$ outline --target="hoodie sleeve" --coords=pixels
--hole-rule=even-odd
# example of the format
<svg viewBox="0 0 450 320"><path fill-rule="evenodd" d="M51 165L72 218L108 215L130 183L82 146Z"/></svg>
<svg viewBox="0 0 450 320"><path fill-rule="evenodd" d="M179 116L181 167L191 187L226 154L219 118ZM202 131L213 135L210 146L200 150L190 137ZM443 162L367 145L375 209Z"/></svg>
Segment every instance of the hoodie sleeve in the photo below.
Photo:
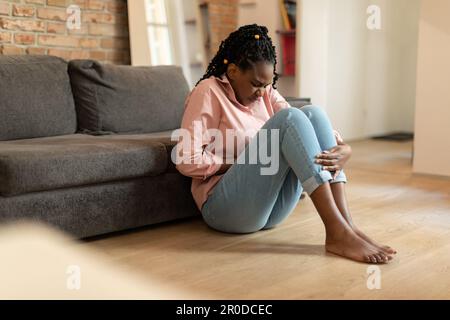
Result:
<svg viewBox="0 0 450 320"><path fill-rule="evenodd" d="M219 170L223 162L223 158L215 154L213 149L209 148L215 136L211 134L211 130L218 129L221 116L221 108L213 93L207 84L201 83L195 87L186 100L185 104L185 108L180 131L181 138L174 148L176 152L176 156L177 160L176 165L177 170L182 174L190 177L204 180L213 175Z"/></svg>

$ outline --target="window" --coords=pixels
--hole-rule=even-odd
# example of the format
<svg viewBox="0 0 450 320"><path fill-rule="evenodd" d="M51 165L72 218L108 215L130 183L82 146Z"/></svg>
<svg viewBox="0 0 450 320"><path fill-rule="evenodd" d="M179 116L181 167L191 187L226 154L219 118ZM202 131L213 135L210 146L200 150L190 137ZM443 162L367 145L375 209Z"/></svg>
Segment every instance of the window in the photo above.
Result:
<svg viewBox="0 0 450 320"><path fill-rule="evenodd" d="M172 39L171 38L169 22L167 16L166 0L146 0L145 4L146 8L146 17L150 49L151 65L170 65L174 64L172 48L171 43Z"/></svg>

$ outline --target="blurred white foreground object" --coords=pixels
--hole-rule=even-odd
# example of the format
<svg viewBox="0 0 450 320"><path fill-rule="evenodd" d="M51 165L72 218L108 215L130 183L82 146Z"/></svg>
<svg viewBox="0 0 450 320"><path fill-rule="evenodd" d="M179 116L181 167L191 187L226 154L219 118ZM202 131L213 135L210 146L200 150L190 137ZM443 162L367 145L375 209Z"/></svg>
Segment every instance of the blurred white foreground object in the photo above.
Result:
<svg viewBox="0 0 450 320"><path fill-rule="evenodd" d="M0 227L0 251L1 255L0 272L0 299L166 299L170 300L187 299L197 299L198 297L194 295L163 284L156 279L149 281L147 276L141 279L135 271L111 265L111 261L106 256L75 241L71 240L63 234L46 226L27 223L23 223Z"/></svg>

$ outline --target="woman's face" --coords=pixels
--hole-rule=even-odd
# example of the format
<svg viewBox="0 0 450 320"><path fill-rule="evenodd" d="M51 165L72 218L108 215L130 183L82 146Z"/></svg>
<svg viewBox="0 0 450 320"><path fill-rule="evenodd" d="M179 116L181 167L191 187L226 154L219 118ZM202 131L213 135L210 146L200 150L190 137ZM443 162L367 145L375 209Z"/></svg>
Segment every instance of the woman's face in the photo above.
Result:
<svg viewBox="0 0 450 320"><path fill-rule="evenodd" d="M257 62L252 64L253 68L243 71L236 65L232 63L227 67L227 76L234 90L237 100L243 105L247 106L254 102L259 98L262 97L267 86L271 85L273 80L274 75L273 71L274 65L268 62Z"/></svg>

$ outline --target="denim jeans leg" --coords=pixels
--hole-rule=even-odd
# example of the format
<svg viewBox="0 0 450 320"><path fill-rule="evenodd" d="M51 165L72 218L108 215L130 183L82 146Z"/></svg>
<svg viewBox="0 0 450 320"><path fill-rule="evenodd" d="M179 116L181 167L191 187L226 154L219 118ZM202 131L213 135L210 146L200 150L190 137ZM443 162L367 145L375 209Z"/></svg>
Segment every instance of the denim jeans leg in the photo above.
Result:
<svg viewBox="0 0 450 320"><path fill-rule="evenodd" d="M323 108L313 105L308 105L299 109L307 116L311 123L314 129L321 148L323 150L329 150L337 145L335 136L334 135L333 128L328 116ZM337 177L329 182L331 183L342 182L347 182L347 178L343 170L341 170Z"/></svg>
<svg viewBox="0 0 450 320"><path fill-rule="evenodd" d="M290 169L287 175L271 213L267 222L263 229L269 229L274 227L279 224L289 216L297 205L301 195L303 189L300 182L292 169Z"/></svg>
<svg viewBox="0 0 450 320"><path fill-rule="evenodd" d="M212 191L202 209L202 213L205 221L210 227L220 231L235 233L248 233L273 226L288 216L299 200L301 190L305 189L309 194L322 184L331 180L331 174L327 171L323 171L319 165L314 163L314 156L321 151L316 135L311 123L304 113L294 108L288 108L280 111L265 123L262 129L267 129L268 138L264 147L271 153L271 129L279 129L278 153L279 159L278 170L272 175L261 174L261 169L268 166L262 164L259 158L257 164L252 164L247 161L242 162L242 158L247 159L250 150L260 150L261 130L250 142L244 151L239 155L237 163L233 164ZM281 192L283 186L287 187Z"/></svg>

